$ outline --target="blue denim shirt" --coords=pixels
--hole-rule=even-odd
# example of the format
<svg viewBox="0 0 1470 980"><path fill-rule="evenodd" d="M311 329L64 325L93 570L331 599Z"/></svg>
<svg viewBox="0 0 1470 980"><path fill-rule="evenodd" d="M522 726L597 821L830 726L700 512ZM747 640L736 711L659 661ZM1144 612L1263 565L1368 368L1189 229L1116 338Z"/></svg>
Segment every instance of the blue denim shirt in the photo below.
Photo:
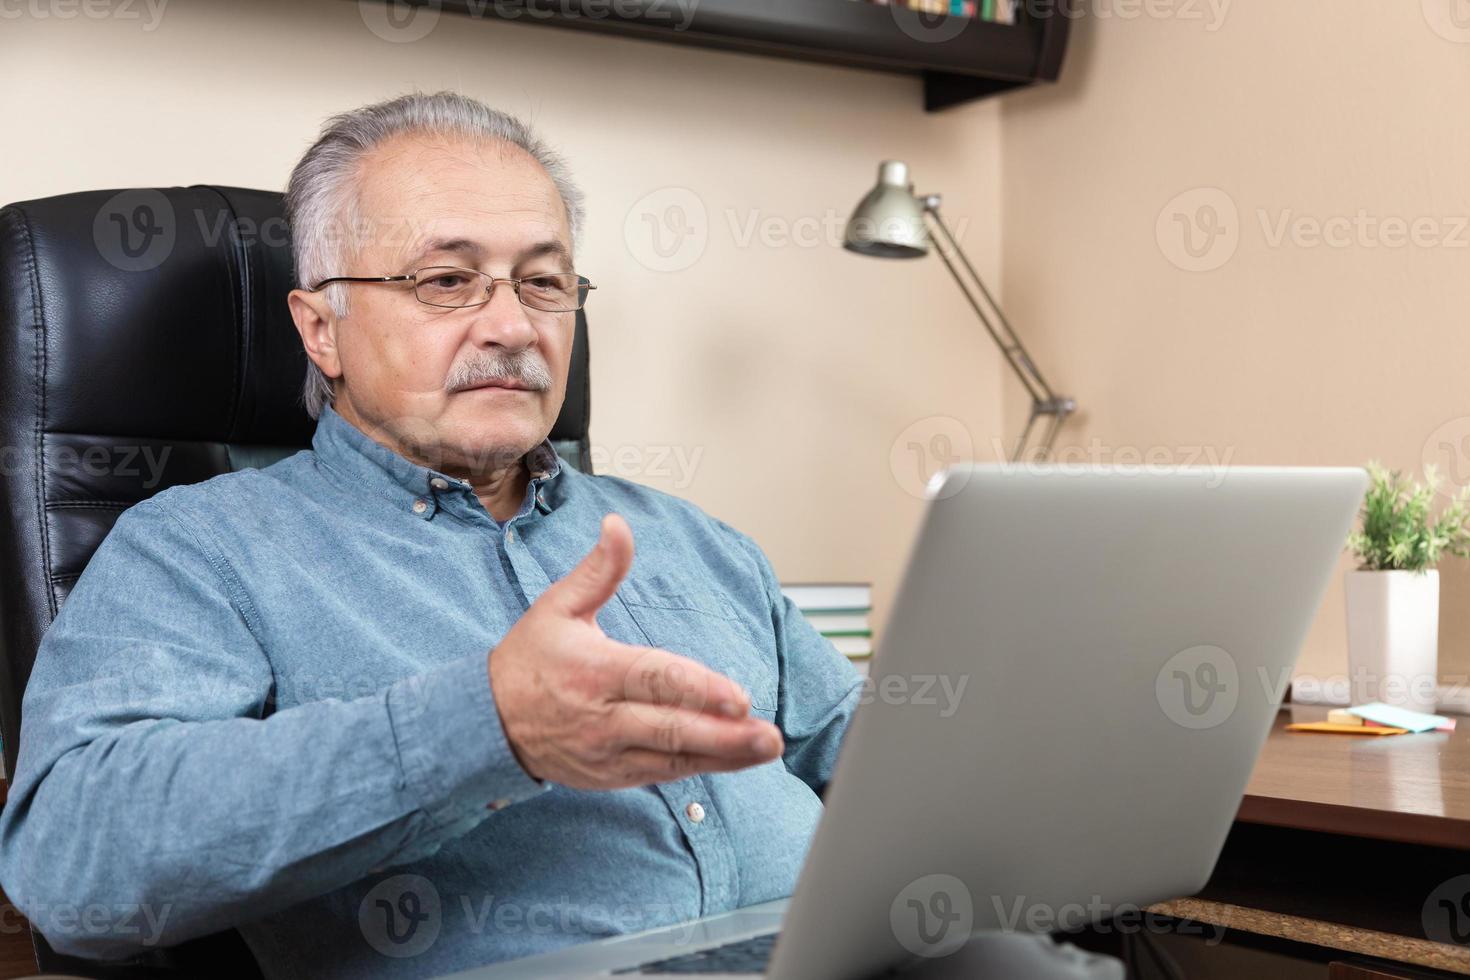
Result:
<svg viewBox="0 0 1470 980"><path fill-rule="evenodd" d="M686 502L626 481L563 469L547 442L526 458L533 477L518 515L499 524L466 484L391 452L328 407L308 449L275 464L168 489L126 511L100 546L42 642L24 701L19 766L0 820L0 884L59 951L108 959L238 926L269 978L424 977L707 915L790 894L821 810L820 795L862 688L859 675L783 598L769 563L751 540ZM520 767L504 739L488 677L485 656L528 606L591 549L606 512L625 516L637 542L631 574L597 618L611 638L686 653L733 677L751 691L753 710L784 730L785 758L751 769L614 792L586 792L534 781Z"/></svg>

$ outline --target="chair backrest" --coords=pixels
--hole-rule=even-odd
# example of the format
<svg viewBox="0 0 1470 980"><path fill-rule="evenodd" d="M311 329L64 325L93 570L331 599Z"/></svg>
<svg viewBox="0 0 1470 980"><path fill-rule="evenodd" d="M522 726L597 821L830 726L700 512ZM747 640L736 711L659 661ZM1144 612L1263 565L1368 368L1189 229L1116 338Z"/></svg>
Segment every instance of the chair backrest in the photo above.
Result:
<svg viewBox="0 0 1470 980"><path fill-rule="evenodd" d="M22 696L40 640L96 549L122 511L169 486L197 482L238 468L264 466L310 445L315 425L300 400L307 360L284 299L294 283L282 194L216 185L171 188L88 191L17 203L0 209L0 584L0 727L7 772L15 771ZM588 359L585 316L578 314L567 397L551 436L563 458L584 470L590 465Z"/></svg>

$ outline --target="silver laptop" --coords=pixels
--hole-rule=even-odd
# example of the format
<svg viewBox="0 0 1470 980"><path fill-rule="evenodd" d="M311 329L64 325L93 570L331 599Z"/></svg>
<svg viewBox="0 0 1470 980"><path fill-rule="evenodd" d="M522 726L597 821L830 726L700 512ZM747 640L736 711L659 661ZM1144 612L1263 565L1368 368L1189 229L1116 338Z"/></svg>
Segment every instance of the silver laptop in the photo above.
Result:
<svg viewBox="0 0 1470 980"><path fill-rule="evenodd" d="M704 977L761 975L777 980L858 980L949 955L986 931L1025 934L1071 929L1200 890L1211 873L1365 489L1365 475L1357 469L1106 470L975 465L948 470L937 479L872 671L872 679L842 748L819 827L791 899L459 974L460 980L696 973ZM933 677L963 694L946 701Z"/></svg>

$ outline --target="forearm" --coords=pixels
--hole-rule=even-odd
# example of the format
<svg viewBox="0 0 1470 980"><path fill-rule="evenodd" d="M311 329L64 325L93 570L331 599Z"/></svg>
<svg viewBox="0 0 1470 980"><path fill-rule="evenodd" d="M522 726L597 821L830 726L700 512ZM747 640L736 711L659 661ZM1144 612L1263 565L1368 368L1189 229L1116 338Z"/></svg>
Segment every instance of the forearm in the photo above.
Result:
<svg viewBox="0 0 1470 980"><path fill-rule="evenodd" d="M241 718L182 722L165 718L132 721L55 752L65 736L49 714L36 719L41 741L32 745L33 715L29 715L18 781L0 819L0 859L6 891L58 949L91 957L118 957L137 951L140 935L91 934L70 909L138 905L158 927L151 941L167 946L337 889L379 868L424 856L488 818L490 801L524 799L542 788L521 771L501 734L482 654L401 681L379 694L347 702L325 701L292 707L263 719Z"/></svg>

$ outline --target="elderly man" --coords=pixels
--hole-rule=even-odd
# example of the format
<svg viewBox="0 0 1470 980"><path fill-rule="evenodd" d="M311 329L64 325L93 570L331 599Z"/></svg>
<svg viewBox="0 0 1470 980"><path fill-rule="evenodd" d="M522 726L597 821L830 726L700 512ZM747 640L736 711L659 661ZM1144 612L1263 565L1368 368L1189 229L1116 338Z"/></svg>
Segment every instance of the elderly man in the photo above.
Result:
<svg viewBox="0 0 1470 980"><path fill-rule="evenodd" d="M458 94L408 96L334 117L292 173L288 201L299 283L288 302L310 362L304 401L318 421L312 447L277 464L166 490L121 515L43 640L26 696L19 768L0 822L0 882L58 950L107 959L237 926L269 978L424 977L740 907L789 894L821 808L820 796L862 686L856 672L783 598L769 564L753 541L687 503L619 479L581 474L562 465L546 439L564 397L576 312L594 287L572 267L583 204L562 162L516 120Z"/></svg>

